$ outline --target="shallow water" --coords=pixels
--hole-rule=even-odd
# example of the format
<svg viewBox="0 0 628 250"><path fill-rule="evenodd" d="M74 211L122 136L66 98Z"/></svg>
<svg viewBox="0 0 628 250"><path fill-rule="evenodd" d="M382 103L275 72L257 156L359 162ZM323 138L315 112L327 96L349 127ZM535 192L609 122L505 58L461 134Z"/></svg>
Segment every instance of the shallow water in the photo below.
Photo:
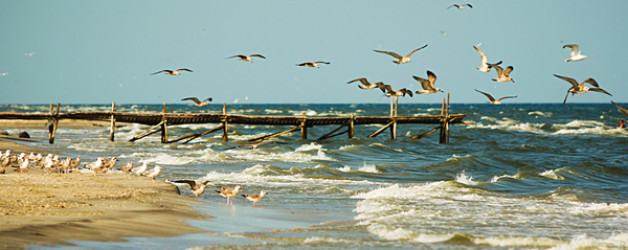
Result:
<svg viewBox="0 0 628 250"><path fill-rule="evenodd" d="M375 138L365 138L379 126L357 126L355 138L346 140L346 135L321 141L301 140L298 132L278 137L256 149L244 146L247 139L288 129L284 127L230 125L229 143L222 143L220 134L212 134L188 144L161 144L157 135L131 143L127 140L146 130L149 126L134 125L121 127L116 132L116 143L108 142L109 129L58 129L55 144L40 143L36 145L71 155L80 155L85 163L102 156L117 156L121 163L147 161L165 167L158 179L191 179L210 182L209 191L197 199L204 202L196 209L215 217L207 221L189 221L195 225L215 232L167 238L131 238L122 243L74 242L81 247L114 248L213 248L314 248L417 248L446 249L483 247L494 248L563 248L590 247L627 248L628 242L628 131L617 128L619 118L625 118L611 104L517 104L496 106L481 104L453 104L451 113L466 113L475 124L452 126L450 144L438 145L438 134L434 133L420 140L413 140L408 137L429 131L434 125L398 125L398 140L392 141L386 132ZM372 104L334 105L265 105L229 105L228 112L236 114L306 115L315 116L386 115L389 106ZM270 194L256 207L239 196L232 207L213 191L221 186L241 185L245 194L266 190ZM399 115L440 114L440 105L405 104L400 106ZM169 136L175 137L192 132L203 132L219 124L169 126ZM31 112L48 112L47 105L3 105L0 111ZM161 112L162 105L124 105L117 108L122 112ZM107 110L107 105L74 105L60 112ZM316 138L331 131L336 126L320 126L308 129L308 138ZM180 105L169 106L169 112L197 112L197 108ZM47 138L46 130L28 130L33 138ZM223 106L211 105L202 112L220 112ZM194 196L182 187L182 196ZM15 134L19 129L8 130Z"/></svg>

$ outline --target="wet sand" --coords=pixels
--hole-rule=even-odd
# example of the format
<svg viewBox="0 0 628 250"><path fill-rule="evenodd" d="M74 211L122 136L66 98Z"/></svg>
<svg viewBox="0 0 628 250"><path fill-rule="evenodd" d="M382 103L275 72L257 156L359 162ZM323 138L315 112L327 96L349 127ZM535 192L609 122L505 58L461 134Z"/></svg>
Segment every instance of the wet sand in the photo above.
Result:
<svg viewBox="0 0 628 250"><path fill-rule="evenodd" d="M67 174L49 174L31 166L28 173L20 174L9 168L6 174L0 174L0 238L0 248L24 248L30 245L72 245L66 240L83 241L123 241L125 237L165 237L207 231L190 225L184 220L203 220L209 217L191 208L200 202L190 198L181 196L174 185L149 178L120 174L100 174L96 175L87 173ZM36 152L44 154L50 151L24 145L20 139L3 137L0 141L0 150L12 149L13 154ZM0 128L28 128L28 124L38 129L40 121L27 121L7 126L7 122L1 123ZM89 127L94 126L91 120L80 123L73 122L73 126Z"/></svg>

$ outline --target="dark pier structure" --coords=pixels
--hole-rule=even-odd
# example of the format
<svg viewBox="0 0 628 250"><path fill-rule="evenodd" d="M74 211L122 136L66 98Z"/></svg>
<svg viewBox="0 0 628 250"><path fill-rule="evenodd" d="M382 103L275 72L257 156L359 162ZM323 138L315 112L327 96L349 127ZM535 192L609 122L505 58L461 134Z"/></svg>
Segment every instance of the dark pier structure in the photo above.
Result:
<svg viewBox="0 0 628 250"><path fill-rule="evenodd" d="M177 113L167 113L165 103L161 113L126 113L117 111L113 102L111 111L91 112L59 113L60 104L56 104L56 109L50 104L50 113L26 113L0 112L0 119L44 120L48 120L47 127L49 131L49 143L53 144L59 120L64 119L111 121L110 134L110 142L115 140L115 122L137 123L152 126L147 130L129 140L132 142L156 133L161 133L161 143L173 143L181 141L187 143L195 139L216 131L223 131L222 141L228 141L228 133L230 124L246 124L278 126L294 126L290 129L273 134L251 139L252 142L260 142L264 140L300 129L301 133L301 139L307 139L307 131L309 127L329 125L339 126L316 140L322 140L347 133L348 138L354 138L355 125L380 124L384 126L368 137L375 137L387 129L390 130L391 139L395 140L397 136L397 124L438 124L435 128L426 133L412 137L414 139L419 139L435 131L440 128L439 143L449 143L449 125L466 123L462 121L466 114L449 114L449 100L443 100L443 106L440 115L406 116L395 116L391 111L391 116L364 116L326 117L286 116L264 115L249 115L227 114L226 105L223 105L223 112L211 114L205 113L187 113L183 114ZM203 124L205 123L216 123L221 125L199 134L192 134L169 140L168 125L195 124Z"/></svg>

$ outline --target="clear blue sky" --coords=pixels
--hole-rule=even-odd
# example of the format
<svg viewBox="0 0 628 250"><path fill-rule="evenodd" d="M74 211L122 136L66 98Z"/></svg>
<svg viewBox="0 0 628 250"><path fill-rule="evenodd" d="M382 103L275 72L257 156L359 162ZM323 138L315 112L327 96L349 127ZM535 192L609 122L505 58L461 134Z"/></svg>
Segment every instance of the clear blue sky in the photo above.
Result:
<svg viewBox="0 0 628 250"><path fill-rule="evenodd" d="M536 103L561 103L569 85L551 74L570 76L579 81L592 77L614 97L598 93L589 93L569 98L568 102L628 102L628 83L623 77L628 56L626 45L628 34L627 1L470 1L472 9L446 9L453 1L113 1L56 1L0 0L0 104L89 103L181 103L180 99L188 96L213 97L215 102L264 103L389 103L378 90L362 90L345 82L360 77L384 82L396 88L420 89L412 75L426 77L426 69L438 75L437 86L450 93L453 103L482 103L486 98L472 89L479 89L498 96L519 95L505 102ZM476 71L481 59L471 46L479 43L491 62L502 60L504 66L512 65L515 69L511 75L517 83L494 83L495 71L487 73ZM410 63L402 65L392 63L392 57L372 51L376 48L404 54L426 44L426 48L414 54ZM560 42L577 43L589 60L566 63L569 52ZM399 103L439 103L445 95L441 93L401 98ZM261 53L268 58L250 63L225 58L234 54ZM184 72L179 76L149 75L157 70L183 68L193 69L194 73ZM331 61L318 69L295 67L297 63L315 60Z"/></svg>

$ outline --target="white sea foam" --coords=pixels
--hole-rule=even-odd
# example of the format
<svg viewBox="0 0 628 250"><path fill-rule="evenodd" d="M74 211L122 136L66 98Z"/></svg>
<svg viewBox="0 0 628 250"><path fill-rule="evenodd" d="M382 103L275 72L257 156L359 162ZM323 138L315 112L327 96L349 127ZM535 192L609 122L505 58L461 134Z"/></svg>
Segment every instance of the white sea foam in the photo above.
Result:
<svg viewBox="0 0 628 250"><path fill-rule="evenodd" d="M550 117L554 114L550 112L533 111L532 112L528 112L528 115L538 117Z"/></svg>
<svg viewBox="0 0 628 250"><path fill-rule="evenodd" d="M503 118L499 119L491 117L481 117L482 122L477 122L466 127L470 128L489 129L522 132L526 132L547 135L581 134L592 134L615 135L628 135L628 131L612 127L605 126L603 123L598 121L578 120L571 121L565 124L550 124L523 122L508 118Z"/></svg>
<svg viewBox="0 0 628 250"><path fill-rule="evenodd" d="M457 175L455 180L456 182L468 185L475 185L478 183L474 181L473 182L473 177L469 176L466 175L464 171L458 174Z"/></svg>

